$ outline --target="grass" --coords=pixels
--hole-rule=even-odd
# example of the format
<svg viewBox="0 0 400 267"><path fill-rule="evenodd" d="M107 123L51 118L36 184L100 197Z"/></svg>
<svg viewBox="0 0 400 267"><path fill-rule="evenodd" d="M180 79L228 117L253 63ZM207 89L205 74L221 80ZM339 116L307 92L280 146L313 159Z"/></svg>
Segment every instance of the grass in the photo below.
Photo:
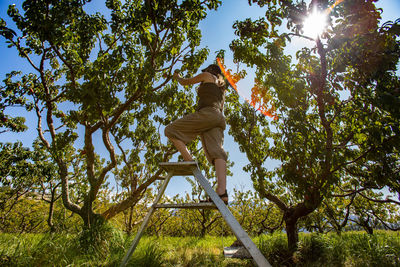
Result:
<svg viewBox="0 0 400 267"><path fill-rule="evenodd" d="M335 234L307 234L301 233L297 251L292 255L287 251L286 236L282 232L271 235L265 235L254 238L255 242L273 266L389 266L400 266L400 234L395 232L377 231L371 236L361 232L346 232L339 236ZM124 239L119 232L111 230L110 234L106 235L106 239L89 249L82 249L82 234L24 234L20 235L10 234L0 234L0 266L118 266L133 238ZM235 239L234 237L220 237L206 236L205 238L189 237L143 237L129 262L129 266L144 266L148 267L157 266L230 266L253 266L251 260L225 259L223 255L223 247L232 244Z"/></svg>
<svg viewBox="0 0 400 267"><path fill-rule="evenodd" d="M343 233L339 236L335 234L327 234L323 235L311 234L302 234L300 238L299 247L294 256L294 260L298 266L319 266L323 262L325 266L352 266L356 267L381 266L383 267L400 266L400 234L395 232L383 231L376 231L374 235L369 235L363 232L347 232Z"/></svg>
<svg viewBox="0 0 400 267"><path fill-rule="evenodd" d="M162 237L158 238L152 237L144 237L140 242L137 249L132 256L131 266L180 266L184 267L201 266L252 266L248 260L229 259L225 259L223 255L223 247L232 244L235 239L234 237L219 237L207 236L203 238L193 237ZM140 265L144 260L146 253L150 250L152 253L147 254L152 258L158 258L161 260L154 265ZM163 256L159 257L159 253Z"/></svg>

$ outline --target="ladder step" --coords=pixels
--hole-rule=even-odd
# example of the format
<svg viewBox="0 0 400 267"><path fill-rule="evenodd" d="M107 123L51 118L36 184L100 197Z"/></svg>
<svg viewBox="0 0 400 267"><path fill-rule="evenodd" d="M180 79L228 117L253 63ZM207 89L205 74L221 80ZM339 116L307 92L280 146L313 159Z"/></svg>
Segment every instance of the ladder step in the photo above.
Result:
<svg viewBox="0 0 400 267"><path fill-rule="evenodd" d="M245 247L244 246L238 247L234 247L230 246L232 247L224 247L224 251L223 253L226 258L232 258L247 259L251 259L252 257Z"/></svg>
<svg viewBox="0 0 400 267"><path fill-rule="evenodd" d="M163 162L158 165L164 170L169 173L173 173L174 176L184 176L189 175L193 176L193 169L198 167L197 166L196 162L192 161L188 161L184 162Z"/></svg>
<svg viewBox="0 0 400 267"><path fill-rule="evenodd" d="M182 204L176 203L158 204L154 205L153 204L154 208L172 208L191 209L217 209L216 205L214 203L210 202L201 202L199 203L180 203Z"/></svg>

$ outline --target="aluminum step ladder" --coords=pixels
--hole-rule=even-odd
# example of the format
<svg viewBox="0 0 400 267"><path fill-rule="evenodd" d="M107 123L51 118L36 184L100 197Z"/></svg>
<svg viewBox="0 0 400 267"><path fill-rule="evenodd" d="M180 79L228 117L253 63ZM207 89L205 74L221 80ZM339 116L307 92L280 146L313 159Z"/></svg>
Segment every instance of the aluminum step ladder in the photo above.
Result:
<svg viewBox="0 0 400 267"><path fill-rule="evenodd" d="M137 246L142 235L149 222L152 215L157 208L180 208L203 209L218 209L224 219L230 227L238 240L240 240L251 256L258 267L272 267L241 226L221 199L213 189L210 184L200 171L195 162L164 162L160 163L160 167L168 173L167 176L162 178L164 181L153 204L150 209L140 227L139 230L134 239L120 266L125 266ZM170 180L174 176L187 176L192 174L204 189L213 202L188 203L178 204L158 204L162 196L163 195Z"/></svg>

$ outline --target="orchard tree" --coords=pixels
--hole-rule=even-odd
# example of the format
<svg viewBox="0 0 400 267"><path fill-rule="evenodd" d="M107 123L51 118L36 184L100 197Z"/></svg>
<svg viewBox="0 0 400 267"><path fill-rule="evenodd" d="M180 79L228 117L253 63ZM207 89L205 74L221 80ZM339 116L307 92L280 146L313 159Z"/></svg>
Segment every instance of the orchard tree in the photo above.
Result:
<svg viewBox="0 0 400 267"><path fill-rule="evenodd" d="M341 193L332 195L337 199L351 197L351 201L347 206L347 214L350 212L351 216L346 215L346 221L349 220L364 228L369 233L373 234L373 229L378 227L396 231L400 230L398 222L400 214L399 212L400 202L392 199L391 196L386 193L386 195L381 191L376 190L374 186L367 188L365 186L361 186L352 179L350 183L346 183L338 188Z"/></svg>
<svg viewBox="0 0 400 267"><path fill-rule="evenodd" d="M37 135L57 165L62 191L62 201L66 208L81 217L85 226L89 227L102 217L108 219L136 204L148 187L153 183L160 173L157 169L157 163L168 159L171 155L160 141L159 127L182 114L185 109L191 106L193 99L177 89L176 82L170 84L172 69L179 63L182 71L191 76L207 58L208 50L195 48L200 44L201 34L197 24L207 16L208 10L217 8L221 1L215 0L158 1L152 0L130 1L106 0L110 17L107 21L105 14L88 14L85 5L91 1L79 0L27 0L22 3L22 12L14 5L9 6L8 14L17 27L8 26L3 18L0 23L0 33L12 49L16 49L33 71L26 73L11 72L2 88L8 92L15 92L27 99L37 116ZM112 172L131 180L137 186L120 200L100 215L93 206L97 196ZM79 179L81 185L82 201L76 201L70 187L71 179ZM74 176L74 166L85 171L83 176ZM9 93L6 97L13 98L13 93Z"/></svg>
<svg viewBox="0 0 400 267"><path fill-rule="evenodd" d="M23 146L21 142L15 143L0 143L0 213L1 231L8 231L13 228L20 232L32 230L32 227L35 228L43 221L37 212L42 213L42 206L39 202L38 198L41 184L47 182L52 173L52 164L46 164L45 159L45 155L39 150L32 151L28 148ZM35 223L30 223L35 220Z"/></svg>
<svg viewBox="0 0 400 267"><path fill-rule="evenodd" d="M0 143L0 219L3 231L7 229L11 218L11 214L15 214L14 209L24 196L30 192L38 183L36 174L34 174L35 170L31 159L32 153L19 142L14 144L8 143Z"/></svg>
<svg viewBox="0 0 400 267"><path fill-rule="evenodd" d="M43 146L41 140L36 140L33 145L36 156L33 160L34 160L34 167L37 169L42 169L43 177L39 180L40 182L37 186L37 193L41 195L41 200L48 204L48 210L47 223L50 229L50 232L54 232L60 229L53 221L54 215L56 202L61 198L61 189L60 191L61 182L58 175L58 169L56 164L52 160L50 155Z"/></svg>
<svg viewBox="0 0 400 267"><path fill-rule="evenodd" d="M333 231L334 230L339 236L348 224L350 216L354 216L351 212L351 208L354 202L354 200L357 194L353 192L348 194L343 194L341 195L336 193L341 192L340 187L335 187L334 190L335 190L330 198L325 198L320 206L312 213L306 217L302 218L302 225L309 231L315 230L322 233Z"/></svg>
<svg viewBox="0 0 400 267"><path fill-rule="evenodd" d="M308 6L304 1L277 1L251 0L249 4L256 4L267 9L264 17L254 21L248 19L236 22L234 26L238 38L232 42L230 47L234 54L235 60L255 69L256 85L252 90L252 102L260 105L273 106L279 119L270 121L247 104L237 105L237 96L230 96L232 105L228 105L227 113L230 132L246 154L250 162L244 169L250 173L256 189L260 195L274 203L282 210L289 247L294 252L298 239L298 222L320 206L324 198L330 198L334 187L341 183L342 177L359 172L367 173L370 181L397 191L399 182L399 131L398 106L392 106L398 99L399 77L395 74L400 53L398 38L399 21L379 27L380 15L372 0L340 1L311 1ZM325 14L328 26L316 37L311 37L304 30L304 22L314 11ZM270 158L280 163L275 169L268 169L265 164ZM298 47L298 40L309 41L309 46ZM287 52L286 48L296 49L295 58Z"/></svg>
<svg viewBox="0 0 400 267"><path fill-rule="evenodd" d="M360 196L357 196L352 207L352 216L349 220L358 226L363 228L367 233L372 235L374 230L378 227L380 223L378 219L375 215L377 213L382 213L382 208L377 207L377 203L371 202Z"/></svg>
<svg viewBox="0 0 400 267"><path fill-rule="evenodd" d="M351 213L351 208L354 202L354 200L357 195L355 194L351 194L341 197L334 197L328 198L323 201L324 214L326 219L330 224L337 234L340 235L343 230L344 230L346 226L349 221L350 216L355 215Z"/></svg>
<svg viewBox="0 0 400 267"><path fill-rule="evenodd" d="M271 234L276 231L282 230L282 215L280 210L274 204L259 197L257 192L251 191L243 191L234 189L232 202L230 204L230 208L240 224L250 236L255 236L267 233Z"/></svg>
<svg viewBox="0 0 400 267"><path fill-rule="evenodd" d="M221 214L214 209L178 209L173 211L175 219L179 222L179 229L181 229L181 235L184 236L188 235L191 236L198 236L203 237L207 234L209 234L215 230L220 225L222 217ZM205 200L207 196L204 190L198 182L198 181L192 178L186 177L187 182L191 184L191 194L188 193L184 196L180 198L176 198L176 203L197 203ZM209 168L205 167L205 177L215 177L215 172ZM206 160L204 153L200 155L196 155L196 159L199 159L203 164ZM216 181L213 181L213 186L215 185ZM228 175L230 174L228 171Z"/></svg>
<svg viewBox="0 0 400 267"><path fill-rule="evenodd" d="M125 232L129 235L136 232L135 229L137 230L145 217L148 211L148 206L151 205L153 200L154 200L155 196L152 191L153 190L147 190L144 195L141 199L136 205L132 206L128 209L123 211L123 219Z"/></svg>

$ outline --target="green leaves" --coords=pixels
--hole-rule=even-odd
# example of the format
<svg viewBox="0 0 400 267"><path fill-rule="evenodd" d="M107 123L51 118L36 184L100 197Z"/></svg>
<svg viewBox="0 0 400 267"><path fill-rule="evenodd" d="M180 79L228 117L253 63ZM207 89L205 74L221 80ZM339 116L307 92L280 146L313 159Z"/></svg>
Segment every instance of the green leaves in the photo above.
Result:
<svg viewBox="0 0 400 267"><path fill-rule="evenodd" d="M12 38L17 35L15 31L11 29L6 26L6 22L2 19L0 19L0 35L1 35L5 38L10 40L14 39Z"/></svg>
<svg viewBox="0 0 400 267"><path fill-rule="evenodd" d="M268 8L265 17L254 21L247 19L234 25L237 38L230 45L235 61L254 68L257 79L269 93L256 95L268 101L272 95L280 120L269 123L249 112L246 105L229 104L227 114L230 131L250 161L245 170L251 174L256 190L286 212L287 225L317 208L324 196L328 196L333 188L347 175L356 181L372 181L381 188L385 186L398 190L393 184L398 184L398 168L394 167L399 161L399 149L393 142L398 142L398 118L397 106L399 79L396 73L399 58L397 22L384 24L382 28L378 29L379 13L372 1L345 1L334 7L328 20L336 21L309 47L300 47L295 54L297 61L293 61L287 49L299 39L305 37L301 35L304 16L316 6L322 11L335 1L311 2L309 7L302 1L248 1ZM269 161L278 161L275 167L267 167ZM286 28L280 26L284 20L288 21ZM279 189L287 190L284 197ZM227 101L238 101L229 97Z"/></svg>
<svg viewBox="0 0 400 267"><path fill-rule="evenodd" d="M33 87L32 79L35 77L31 76L23 76L22 79L18 80L18 76L20 75L20 72L15 71L6 75L6 77L3 81L4 85L1 89L0 112L0 126L1 128L0 133L3 133L9 130L16 132L21 132L26 130L27 128L24 123L25 123L25 118L20 116L13 117L7 114L7 109L11 107L20 108L26 108L27 110L31 110L32 106L28 98L28 94L30 94Z"/></svg>
<svg viewBox="0 0 400 267"><path fill-rule="evenodd" d="M14 6L9 6L8 14L17 25L17 30L10 30L2 19L0 23L0 35L6 38L35 71L22 76L19 82L16 72L5 80L4 91L2 86L1 126L14 130L22 130L22 119L5 116L5 108L19 104L30 110L34 107L37 118L38 132L41 140L60 170L60 178L66 186L74 179L81 185L78 189L74 187L62 187L71 198L64 198L64 205L72 211L79 214L88 225L94 217L91 207L100 189L104 187L110 171L123 183L128 200L123 199L124 206L111 207L113 216L129 207L126 201L137 201L151 183L159 161L167 160L169 155L164 155L167 148L160 143L160 127L193 108L193 95L177 90L176 83L170 84L172 71L178 63L183 65L182 69L188 76L197 71L208 56L208 49L197 49L202 35L197 25L207 14L207 10L217 8L221 2L216 0L200 1L128 1L107 0L106 5L110 10L111 18L108 22L103 14L86 14L85 4L89 1L68 0L56 1L41 1L25 0L20 11ZM18 123L19 127L12 128L11 122Z"/></svg>

